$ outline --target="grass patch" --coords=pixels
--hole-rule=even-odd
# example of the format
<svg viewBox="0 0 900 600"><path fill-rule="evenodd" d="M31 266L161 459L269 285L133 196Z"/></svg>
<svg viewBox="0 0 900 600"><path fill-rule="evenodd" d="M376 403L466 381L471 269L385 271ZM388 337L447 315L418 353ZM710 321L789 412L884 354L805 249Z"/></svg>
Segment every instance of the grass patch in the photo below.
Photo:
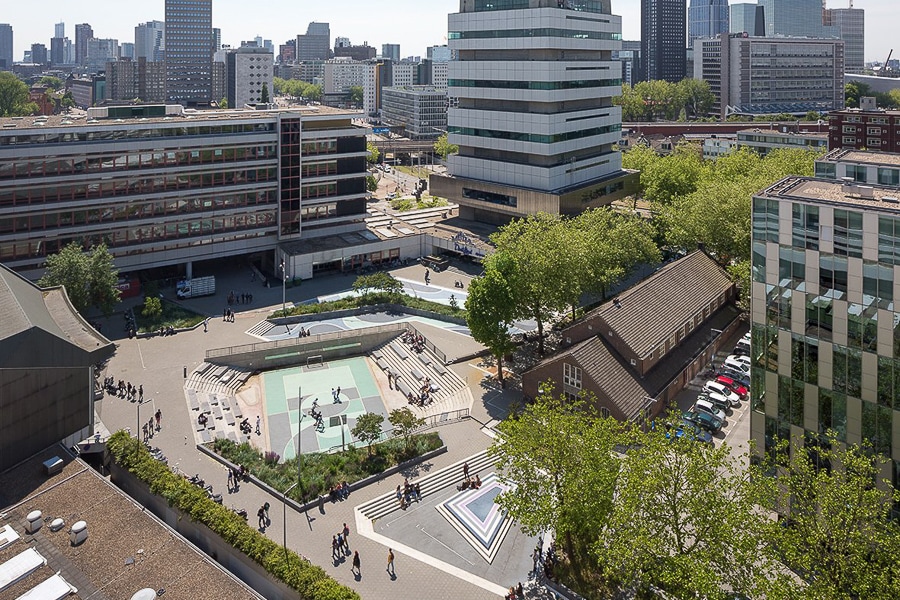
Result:
<svg viewBox="0 0 900 600"><path fill-rule="evenodd" d="M166 328L170 326L177 329L193 327L204 321L207 317L191 310L179 304L163 299L162 304L162 314L158 316L147 318L142 313L142 306L136 307L134 311L137 327L139 332L145 333L157 331L161 327Z"/></svg>
<svg viewBox="0 0 900 600"><path fill-rule="evenodd" d="M432 208L443 207L448 205L447 200L437 197L424 195L418 202L414 197L404 197L391 200L391 205L392 209L398 212L406 212L414 210L418 210Z"/></svg>
<svg viewBox="0 0 900 600"><path fill-rule="evenodd" d="M427 311L441 315L464 318L467 312L462 308L457 308L402 294L392 294L375 292L360 296L350 296L332 301L313 304L306 304L287 309L286 313L280 310L273 313L269 318L326 313L334 311L351 309L380 304L394 304Z"/></svg>
<svg viewBox="0 0 900 600"><path fill-rule="evenodd" d="M370 456L365 446L352 448L340 453L316 453L303 455L301 477L303 484L302 492L296 486L288 495L300 503L327 494L334 485L346 481L350 484L381 472L398 464L437 449L444 445L438 433L431 432L413 436L411 448L407 450L403 438L396 438L375 445ZM228 439L217 439L213 444L213 451L235 464L243 464L252 474L271 487L282 492L298 481L297 458L279 463L264 455L248 443L236 444Z"/></svg>
<svg viewBox="0 0 900 600"><path fill-rule="evenodd" d="M152 493L166 499L168 503L184 513L195 522L203 523L226 542L264 568L268 573L296 591L300 597L309 600L359 600L359 594L348 587L340 584L333 579L321 568L312 564L291 550L284 551L279 544L253 528L241 517L224 506L217 504L206 495L205 491L189 483L185 478L175 474L163 463L152 458L143 444L123 431L119 431L108 439L107 449L115 462L147 485Z"/></svg>

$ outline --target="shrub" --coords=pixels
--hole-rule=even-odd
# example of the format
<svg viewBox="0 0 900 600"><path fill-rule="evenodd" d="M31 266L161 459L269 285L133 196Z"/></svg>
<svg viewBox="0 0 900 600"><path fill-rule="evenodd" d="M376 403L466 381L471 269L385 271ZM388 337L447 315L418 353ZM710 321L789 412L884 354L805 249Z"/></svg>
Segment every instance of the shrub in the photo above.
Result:
<svg viewBox="0 0 900 600"><path fill-rule="evenodd" d="M264 462L269 465L273 465L278 463L280 459L280 455L273 451L266 451L263 457Z"/></svg>
<svg viewBox="0 0 900 600"><path fill-rule="evenodd" d="M192 520L203 524L235 548L262 566L269 573L299 593L301 597L311 600L361 600L357 592L336 582L321 568L311 564L293 551L285 552L280 545L250 526L242 517L207 497L205 492L171 471L162 463L152 458L143 444L122 430L110 437L107 446L109 453L118 464L148 485L151 492L165 498L170 505L189 515Z"/></svg>

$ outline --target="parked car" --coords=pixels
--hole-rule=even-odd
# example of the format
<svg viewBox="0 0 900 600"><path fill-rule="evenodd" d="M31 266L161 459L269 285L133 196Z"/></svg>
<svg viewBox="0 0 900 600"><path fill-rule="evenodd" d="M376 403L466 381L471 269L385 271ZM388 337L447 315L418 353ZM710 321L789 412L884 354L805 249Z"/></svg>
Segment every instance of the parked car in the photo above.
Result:
<svg viewBox="0 0 900 600"><path fill-rule="evenodd" d="M712 435L709 432L702 429L695 423L686 419L682 419L682 421L678 427L674 431L674 438L679 439L685 437L689 439L706 443L713 443ZM667 438L669 435L667 432Z"/></svg>
<svg viewBox="0 0 900 600"><path fill-rule="evenodd" d="M708 400L699 399L694 404L694 410L698 412L709 414L719 419L724 423L726 420L726 415L724 411L717 408Z"/></svg>
<svg viewBox="0 0 900 600"><path fill-rule="evenodd" d="M750 357L745 355L733 355L735 354L727 356L726 360L732 360L746 365L749 367L752 363Z"/></svg>
<svg viewBox="0 0 900 600"><path fill-rule="evenodd" d="M709 432L714 434L720 431L723 425L723 421L709 414L696 411L688 411L683 413L683 418L695 424L699 427Z"/></svg>
<svg viewBox="0 0 900 600"><path fill-rule="evenodd" d="M731 368L726 365L722 365L718 370L716 374L718 376L723 376L731 379L748 389L750 389L750 378L748 374L741 370L736 368Z"/></svg>
<svg viewBox="0 0 900 600"><path fill-rule="evenodd" d="M707 381L703 388L708 392L717 394L723 397L727 402L729 406L740 406L741 399L739 395L723 384L717 381Z"/></svg>
<svg viewBox="0 0 900 600"><path fill-rule="evenodd" d="M729 355L724 361L723 365L744 373L749 375L750 370L750 366L749 359L746 361L737 360L740 358L747 358L745 357L738 357L734 355Z"/></svg>
<svg viewBox="0 0 900 600"><path fill-rule="evenodd" d="M744 356L749 356L751 347L749 342L742 339L735 346L733 350L733 355Z"/></svg>
<svg viewBox="0 0 900 600"><path fill-rule="evenodd" d="M716 377L716 382L726 387L739 396L743 400L747 398L749 391L747 387L736 381L732 378L722 375Z"/></svg>

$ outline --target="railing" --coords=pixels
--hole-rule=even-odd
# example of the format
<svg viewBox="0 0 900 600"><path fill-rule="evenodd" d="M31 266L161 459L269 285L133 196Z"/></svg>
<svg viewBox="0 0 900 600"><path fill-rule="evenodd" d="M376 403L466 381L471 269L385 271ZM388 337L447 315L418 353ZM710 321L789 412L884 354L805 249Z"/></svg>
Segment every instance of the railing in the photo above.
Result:
<svg viewBox="0 0 900 600"><path fill-rule="evenodd" d="M423 418L425 423L411 432L414 434L422 432L435 427L448 424L462 420L470 417L470 410L466 408L453 411L449 411L429 416ZM352 437L344 443L336 445L329 448L324 452L331 453L339 451L349 446L367 445L366 444ZM376 444L401 436L392 428L382 431L380 436L371 443Z"/></svg>
<svg viewBox="0 0 900 600"><path fill-rule="evenodd" d="M325 342L342 340L361 337L362 335L395 332L399 333L409 329L408 323L395 323L354 330L345 330L320 334L314 334L307 336L269 342L264 342L207 350L206 359L225 357L240 354L310 345Z"/></svg>

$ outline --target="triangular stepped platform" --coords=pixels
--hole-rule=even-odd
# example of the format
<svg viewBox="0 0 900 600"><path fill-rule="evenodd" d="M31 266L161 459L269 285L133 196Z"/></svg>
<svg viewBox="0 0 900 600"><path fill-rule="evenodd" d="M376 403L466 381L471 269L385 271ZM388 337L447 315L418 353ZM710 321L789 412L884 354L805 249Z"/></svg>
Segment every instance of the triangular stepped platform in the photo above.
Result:
<svg viewBox="0 0 900 600"><path fill-rule="evenodd" d="M423 498L452 486L458 486L463 481L463 464L468 463L471 478L476 474L483 475L485 471L491 469L495 466L496 460L485 450L427 476L410 481L413 483L419 483L421 494ZM356 507L356 511L367 519L372 520L383 518L391 513L401 509L394 489L380 496Z"/></svg>

